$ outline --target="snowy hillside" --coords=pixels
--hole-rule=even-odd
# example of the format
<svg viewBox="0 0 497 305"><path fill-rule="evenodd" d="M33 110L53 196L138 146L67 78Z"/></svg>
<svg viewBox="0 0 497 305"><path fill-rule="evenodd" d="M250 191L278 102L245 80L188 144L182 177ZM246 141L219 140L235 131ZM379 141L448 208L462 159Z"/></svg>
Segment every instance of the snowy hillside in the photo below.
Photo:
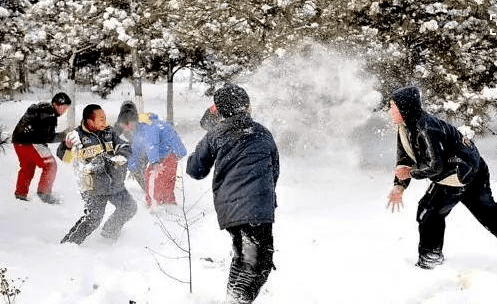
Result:
<svg viewBox="0 0 497 305"><path fill-rule="evenodd" d="M495 288L497 281L497 239L480 226L462 205L456 207L447 220L445 255L446 263L432 272L414 267L417 257L417 225L415 221L416 205L428 185L428 181L414 181L406 192L404 211L393 214L386 209L387 195L391 188L394 147L393 132L381 128L389 125L387 116L358 111L356 120L340 120L346 134L328 135L322 149L306 150L306 154L282 154L280 179L277 188L279 205L274 226L276 271L271 274L256 303L291 304L308 303L348 304L461 303L495 303ZM211 177L197 182L184 174L185 157L179 173L183 174L186 206L192 209L193 215L202 215L192 228L193 280L193 294L189 293L188 286L166 276L159 267L180 279L188 279L187 260L176 258L184 255L161 231L159 219L184 245L185 241L178 224L181 206L170 207L156 214L149 213L144 206L144 196L134 180L127 180L128 189L139 203L138 213L125 227L119 240L112 244L100 237L98 229L82 246L58 243L82 213L82 205L71 166L59 162L54 191L64 197L64 204L57 206L45 205L32 194L39 177L34 178L28 203L18 201L12 196L19 163L10 144L0 159L1 204L0 209L0 267L8 268L7 275L21 291L16 303L204 303L223 303L230 260L231 242L228 233L219 230L212 204ZM184 84L176 84L175 117L177 128L190 153L204 133L197 122L212 101L201 95L199 88L190 93ZM38 92L24 97L22 101L0 104L0 121L10 132L27 107L38 100L49 99L50 94ZM86 93L78 93L78 101L101 103L111 123L115 121L121 101L128 98L129 87L123 86L105 101L98 100ZM146 111L153 111L164 117L165 86L150 85L145 88ZM494 138L478 139L479 149L490 164L492 189L497 193L497 157ZM281 119L292 119L290 110L260 111L264 98L259 96L253 108L256 120L270 123L276 115ZM354 112L360 105L346 101L338 107ZM277 142L285 143L281 133L272 125ZM76 112L79 121L83 105L79 104ZM326 110L332 115L342 115L331 108Z"/></svg>

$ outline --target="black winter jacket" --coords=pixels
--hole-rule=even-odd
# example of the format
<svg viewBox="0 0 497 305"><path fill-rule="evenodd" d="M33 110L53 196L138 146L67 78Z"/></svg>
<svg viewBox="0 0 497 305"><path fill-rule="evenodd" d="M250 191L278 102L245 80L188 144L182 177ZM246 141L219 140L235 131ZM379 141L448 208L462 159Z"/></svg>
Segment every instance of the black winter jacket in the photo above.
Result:
<svg viewBox="0 0 497 305"><path fill-rule="evenodd" d="M248 114L241 114L223 120L212 130L207 133L197 146L194 153L188 158L186 172L195 179L202 179L209 174L211 167L215 164L212 186L214 197L214 203L220 228L223 229L243 224L274 223L274 212L276 205L276 196L275 189L279 173L279 156L277 148L271 133L263 126L253 121Z"/></svg>
<svg viewBox="0 0 497 305"><path fill-rule="evenodd" d="M65 138L65 132L56 133L57 121L58 115L52 104L48 103L39 103L37 104L33 104L29 107L16 126L13 132L12 139L12 143L29 144L42 144L59 142Z"/></svg>
<svg viewBox="0 0 497 305"><path fill-rule="evenodd" d="M80 168L77 168L82 192L86 192L90 195L110 195L118 193L125 189L124 181L127 173L127 162L121 165L113 163L110 158L117 155L121 155L128 159L131 153L131 149L129 143L121 139L110 126L101 131L90 132L82 125L76 128L82 144L82 148L72 150L67 147L64 140L61 142L57 150L57 156L62 160L66 162L70 162L76 157Z"/></svg>
<svg viewBox="0 0 497 305"><path fill-rule="evenodd" d="M437 183L455 186L462 186L471 182L479 168L480 154L472 141L465 137L453 126L429 114L422 110L419 93L411 87L407 87L395 92L391 96L405 121L405 126L399 126L397 145L397 165L404 165L411 166L411 176L416 179L423 179L427 178ZM407 187L411 179L401 181L395 177L394 184ZM449 181L450 177L457 178L455 185L453 179ZM404 144L402 138L404 135Z"/></svg>

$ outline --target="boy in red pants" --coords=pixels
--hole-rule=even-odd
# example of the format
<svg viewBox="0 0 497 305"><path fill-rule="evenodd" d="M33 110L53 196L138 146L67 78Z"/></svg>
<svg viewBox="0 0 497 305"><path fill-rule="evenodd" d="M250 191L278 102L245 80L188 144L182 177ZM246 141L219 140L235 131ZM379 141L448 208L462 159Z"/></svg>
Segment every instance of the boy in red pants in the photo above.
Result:
<svg viewBox="0 0 497 305"><path fill-rule="evenodd" d="M143 156L146 156L149 163L144 172L145 184L146 202L148 207L154 207L161 204L177 204L174 193L178 160L186 155L187 152L178 134L170 123L160 120L156 114L150 113L137 115L136 107L130 107L126 106L129 102L125 102L122 106L117 124L122 126L123 130L132 133L132 153L129 159L128 167L131 172L139 170L140 161Z"/></svg>
<svg viewBox="0 0 497 305"><path fill-rule="evenodd" d="M51 103L40 103L31 105L22 117L15 128L12 137L12 142L20 163L15 193L16 199L27 201L27 196L30 184L34 176L36 167L43 168L37 190L37 194L42 201L51 204L56 204L60 203L58 199L52 195L52 187L56 176L57 166L55 159L48 147L47 143L53 143L62 141L65 137L65 132L56 133L57 121L58 117L64 114L72 102L67 94L60 92L53 97Z"/></svg>

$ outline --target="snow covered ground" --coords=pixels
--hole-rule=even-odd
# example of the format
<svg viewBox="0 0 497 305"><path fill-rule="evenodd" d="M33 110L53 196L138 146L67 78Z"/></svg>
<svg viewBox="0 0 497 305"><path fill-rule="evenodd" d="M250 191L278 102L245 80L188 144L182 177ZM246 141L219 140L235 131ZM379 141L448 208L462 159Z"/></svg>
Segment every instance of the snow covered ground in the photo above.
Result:
<svg viewBox="0 0 497 305"><path fill-rule="evenodd" d="M405 210L393 214L386 209L387 195L391 188L394 151L393 133L383 133L383 137L373 131L379 124L387 122L385 117L376 115L363 118L353 138L328 141L326 150L308 151L306 155L281 155L281 174L277 188L279 205L274 226L276 270L272 274L255 303L295 304L306 303L347 304L466 303L495 303L495 288L497 284L497 240L474 219L463 205L456 206L447 220L445 251L446 263L433 271L416 269L418 235L415 217L417 203L428 185L428 181L413 181L405 196ZM144 196L136 182L128 179L127 186L139 204L138 213L125 227L119 240L111 244L100 236L98 230L80 246L58 243L82 213L82 205L71 165L59 163L54 191L64 198L64 204L57 206L46 205L33 195L38 181L39 170L31 186L31 202L18 202L13 195L19 161L10 144L0 156L0 253L0 267L8 268L7 275L21 291L16 303L192 303L223 303L230 260L231 242L228 233L219 230L212 204L211 177L197 182L184 174L185 157L178 172L184 176L185 203L193 215L201 215L191 228L193 264L193 294L189 293L188 286L166 276L158 266L179 279L188 279L187 260L176 258L185 255L162 233L159 220L176 236L181 245L187 245L179 225L181 206L172 207L153 215L144 208ZM204 133L199 127L198 120L212 101L195 91L189 94L184 84L176 84L175 117L177 128L190 153ZM10 132L29 104L51 97L45 91L24 96L23 101L0 104L0 121ZM115 121L121 101L128 98L126 86L105 100L99 100L86 93L77 93L79 101L101 103L111 124ZM490 164L492 189L497 193L497 161L495 137L477 140L481 152ZM153 111L164 117L165 86L149 86L145 88L146 111ZM265 117L254 104L256 120L265 121ZM77 121L85 104L78 104L76 114ZM64 117L59 126L64 129Z"/></svg>

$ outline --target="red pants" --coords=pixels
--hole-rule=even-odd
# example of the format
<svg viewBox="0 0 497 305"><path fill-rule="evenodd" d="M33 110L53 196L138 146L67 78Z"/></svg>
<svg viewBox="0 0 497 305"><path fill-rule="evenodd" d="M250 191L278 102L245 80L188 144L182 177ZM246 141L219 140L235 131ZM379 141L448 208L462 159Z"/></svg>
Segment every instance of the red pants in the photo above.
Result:
<svg viewBox="0 0 497 305"><path fill-rule="evenodd" d="M149 164L145 171L146 195L146 202L148 206L160 204L176 204L176 201L174 193L178 160L177 156L173 154L170 154L161 161L158 171L154 171L152 166Z"/></svg>
<svg viewBox="0 0 497 305"><path fill-rule="evenodd" d="M39 182L37 192L48 194L52 192L52 187L56 176L57 168L57 164L48 147L37 144L14 144L14 148L20 163L20 168L18 175L15 194L21 196L26 196L28 193L30 184L34 176L36 167L42 168L42 171Z"/></svg>

